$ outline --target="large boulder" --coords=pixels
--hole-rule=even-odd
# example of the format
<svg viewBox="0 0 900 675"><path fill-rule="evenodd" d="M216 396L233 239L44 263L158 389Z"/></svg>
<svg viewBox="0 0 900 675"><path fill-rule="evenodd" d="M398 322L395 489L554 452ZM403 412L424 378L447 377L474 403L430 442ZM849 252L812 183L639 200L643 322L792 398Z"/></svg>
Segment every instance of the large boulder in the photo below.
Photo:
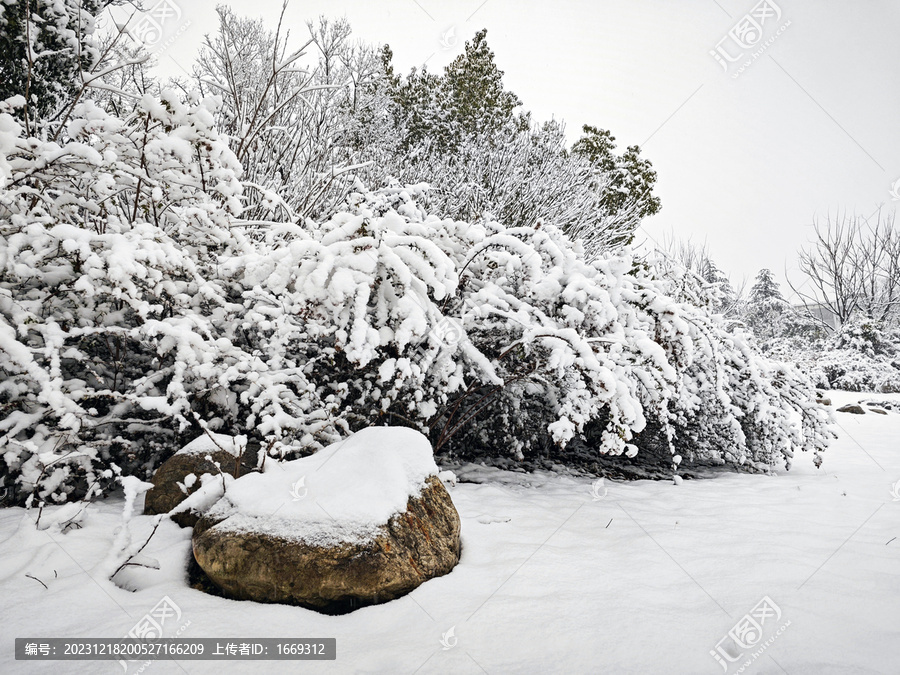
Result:
<svg viewBox="0 0 900 675"><path fill-rule="evenodd" d="M145 494L144 515L154 515L170 512L201 486L201 477L205 474L217 475L221 473L228 474L236 478L252 470L244 457L246 443L244 437L234 437L222 434L211 433L202 435L187 445L159 466L150 481L155 486ZM192 527L197 521L200 515L191 510L171 515L172 519L183 527Z"/></svg>
<svg viewBox="0 0 900 675"><path fill-rule="evenodd" d="M449 495L438 477L429 442L419 432L404 428L376 427L362 431L311 456L290 462L268 464L265 473L245 476L230 484L224 496L196 525L193 537L193 556L208 578L230 598L300 605L328 613L342 613L361 606L385 602L408 593L428 579L449 573L460 558L460 519Z"/></svg>
<svg viewBox="0 0 900 675"><path fill-rule="evenodd" d="M863 407L857 404L847 404L838 408L837 407L837 412L856 414L865 414Z"/></svg>

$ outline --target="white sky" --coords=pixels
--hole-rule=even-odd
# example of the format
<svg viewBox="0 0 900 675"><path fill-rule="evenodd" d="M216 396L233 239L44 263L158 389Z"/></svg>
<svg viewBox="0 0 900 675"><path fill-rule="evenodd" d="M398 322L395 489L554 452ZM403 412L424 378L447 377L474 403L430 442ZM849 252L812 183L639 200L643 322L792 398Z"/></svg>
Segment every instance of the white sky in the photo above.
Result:
<svg viewBox="0 0 900 675"><path fill-rule="evenodd" d="M708 243L714 259L737 284L768 266L783 280L784 269L795 269L795 252L809 238L813 217L847 209L869 217L880 205L892 212L898 203L890 192L900 175L900 3L896 0L775 0L782 14L762 22L762 39L726 72L710 53L758 0L637 0L563 1L461 0L447 3L434 0L292 0L287 16L298 40L305 34L305 21L321 15L348 17L357 38L391 45L399 72L425 63L438 71L461 51L463 42L484 26L506 84L540 120L552 117L565 120L572 141L586 122L612 131L620 148L637 143L656 168L663 211L645 222L640 235L660 240L672 234ZM215 0L167 0L179 3L182 15L165 23L165 34L177 35L159 56L161 73L174 76L189 68L204 34L216 30ZM263 16L275 28L281 0L235 0L229 3L238 15ZM736 68L789 21L788 25L740 77L732 78ZM722 45L730 56L742 51L729 37Z"/></svg>

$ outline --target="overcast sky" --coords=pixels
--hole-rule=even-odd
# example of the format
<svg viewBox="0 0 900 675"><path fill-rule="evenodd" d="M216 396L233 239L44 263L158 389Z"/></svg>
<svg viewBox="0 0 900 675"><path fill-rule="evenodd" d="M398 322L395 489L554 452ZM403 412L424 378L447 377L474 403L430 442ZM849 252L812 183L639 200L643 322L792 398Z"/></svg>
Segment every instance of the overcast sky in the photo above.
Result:
<svg viewBox="0 0 900 675"><path fill-rule="evenodd" d="M657 171L662 212L644 223L640 236L661 241L672 234L708 244L714 259L736 284L768 266L783 280L784 269L795 270L796 250L809 239L812 219L845 210L868 216L881 207L890 214L900 202L890 193L900 175L900 6L898 0L763 0L616 0L552 2L500 0L441 2L434 0L292 0L286 14L298 40L305 34L304 21L320 16L347 16L358 39L391 45L399 71L424 64L437 71L462 51L463 42L483 27L507 85L539 119L564 119L572 142L584 123L612 130L620 149L637 143ZM216 30L215 0L161 0L178 3L180 14L164 21L163 39L157 46L161 72L170 76L189 69L204 34ZM281 0L235 0L229 3L239 15L262 16L275 28ZM145 7L152 8L158 0L145 0Z"/></svg>

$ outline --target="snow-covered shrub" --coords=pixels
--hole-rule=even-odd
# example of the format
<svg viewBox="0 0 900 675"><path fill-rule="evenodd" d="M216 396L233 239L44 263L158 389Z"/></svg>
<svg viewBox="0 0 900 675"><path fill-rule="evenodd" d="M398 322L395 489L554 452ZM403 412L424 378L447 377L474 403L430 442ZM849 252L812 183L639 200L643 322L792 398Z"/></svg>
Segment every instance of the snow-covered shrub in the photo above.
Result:
<svg viewBox="0 0 900 675"><path fill-rule="evenodd" d="M809 334L781 338L771 341L770 354L775 358L794 363L808 374L818 388L863 392L867 391L890 393L900 392L900 337L897 333L897 329L883 323L869 320L852 320L831 335Z"/></svg>
<svg viewBox="0 0 900 675"><path fill-rule="evenodd" d="M869 357L885 356L890 357L900 352L900 328L885 322L868 319L855 319L846 323L832 336L830 341L834 349L850 349Z"/></svg>
<svg viewBox="0 0 900 675"><path fill-rule="evenodd" d="M671 442L670 449L687 458L737 464L773 464L783 456L786 465L790 466L794 448L817 451L824 449L831 434L824 425L828 415L815 402L811 382L795 368L762 355L753 337L732 321L710 309L718 306L721 291L718 285L690 273L669 257L663 257L652 262L643 274L643 282L659 294L657 303L666 309L649 318L654 333L679 371L679 378L667 420L654 423Z"/></svg>
<svg viewBox="0 0 900 675"><path fill-rule="evenodd" d="M330 435L372 424L408 424L429 432L438 452L460 456L509 456L519 459L580 439L596 453L636 453L647 421L664 430L667 450L735 463L789 461L795 449L822 450L827 442L826 413L816 405L810 382L795 370L762 357L747 334L728 332L722 319L669 294L682 292L683 277L639 262L629 252L588 264L579 245L554 226L537 224L510 229L486 218L469 223L427 215L417 199L420 189L396 186L378 191L353 193L344 211L319 224L265 227L258 258L235 259L228 264L243 267L247 284L245 325L260 354L279 352L330 411L313 424L302 404L287 408L288 388L279 395L283 410L273 418L256 409L265 435L291 433L303 447L315 448ZM261 389L253 397L272 395Z"/></svg>
<svg viewBox="0 0 900 675"><path fill-rule="evenodd" d="M537 221L510 228L486 217L469 222L431 216L421 205L424 186L353 191L339 211L318 221L276 223L239 220L239 164L212 127L212 101L183 104L167 93L160 101L147 96L126 120L108 115L87 101L75 108L60 142L27 138L10 114L0 114L0 423L3 481L20 503L31 497L58 500L95 493L120 472L146 478L158 462L205 428L249 436L276 458L310 453L361 427L400 423L426 431L441 454L524 457L581 440L595 453L636 454L648 422L663 432L666 452L694 453L732 463L788 461L796 449L822 450L826 441L824 410L815 406L809 382L795 371L762 358L745 335L727 332L720 319L686 301L674 275L640 261L627 251L589 264L581 247L555 226Z"/></svg>
<svg viewBox="0 0 900 675"><path fill-rule="evenodd" d="M230 217L240 209L237 161L212 128L211 101L182 104L172 94L161 100L144 96L134 114L125 120L109 115L87 100L72 111L60 140L27 137L9 112L22 98L8 100L0 117L0 441L4 481L19 501L32 494L61 501L70 493L88 494L113 478L112 463L129 474L142 465L151 469L174 433L170 419L202 404L213 378L229 366L229 349L216 342L210 323L223 315L228 285L212 273L220 256L243 245L230 226Z"/></svg>
<svg viewBox="0 0 900 675"><path fill-rule="evenodd" d="M832 349L814 356L814 370L819 386L846 391L896 393L900 392L900 358L889 359L883 356L872 356L850 349Z"/></svg>

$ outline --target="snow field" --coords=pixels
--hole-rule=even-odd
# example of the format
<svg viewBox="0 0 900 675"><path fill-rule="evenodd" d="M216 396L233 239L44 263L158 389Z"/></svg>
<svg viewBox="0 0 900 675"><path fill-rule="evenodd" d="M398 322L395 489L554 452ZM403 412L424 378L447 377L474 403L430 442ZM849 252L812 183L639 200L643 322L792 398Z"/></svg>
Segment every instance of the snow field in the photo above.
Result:
<svg viewBox="0 0 900 675"><path fill-rule="evenodd" d="M470 466L457 471L462 482L448 488L462 518L463 553L460 564L447 576L430 581L406 597L341 616L325 616L301 608L229 601L188 588L183 567L190 550L189 532L165 521L143 553L161 569L129 568L130 593L107 581L108 551L121 517L122 500L114 498L90 507L80 528L35 530L35 513L16 508L0 511L0 614L7 639L0 643L0 662L8 673L122 673L117 662L14 662L12 637L120 637L165 596L178 605L182 617L163 626L166 637L184 627L181 637L337 637L336 662L156 661L143 670L152 673L492 673L725 673L710 652L766 596L782 615L763 624L763 641L727 670L735 673L767 640L771 641L743 672L806 674L895 672L900 640L900 503L891 492L900 475L900 414L885 415L837 415L840 437L827 452L822 470L803 460L776 476L725 473L713 479L671 482L606 482L592 491L592 478L548 473L527 474ZM144 541L153 519L138 515L131 523L134 541ZM829 392L835 406L859 399L857 394ZM126 672L137 672L142 664L135 661Z"/></svg>

